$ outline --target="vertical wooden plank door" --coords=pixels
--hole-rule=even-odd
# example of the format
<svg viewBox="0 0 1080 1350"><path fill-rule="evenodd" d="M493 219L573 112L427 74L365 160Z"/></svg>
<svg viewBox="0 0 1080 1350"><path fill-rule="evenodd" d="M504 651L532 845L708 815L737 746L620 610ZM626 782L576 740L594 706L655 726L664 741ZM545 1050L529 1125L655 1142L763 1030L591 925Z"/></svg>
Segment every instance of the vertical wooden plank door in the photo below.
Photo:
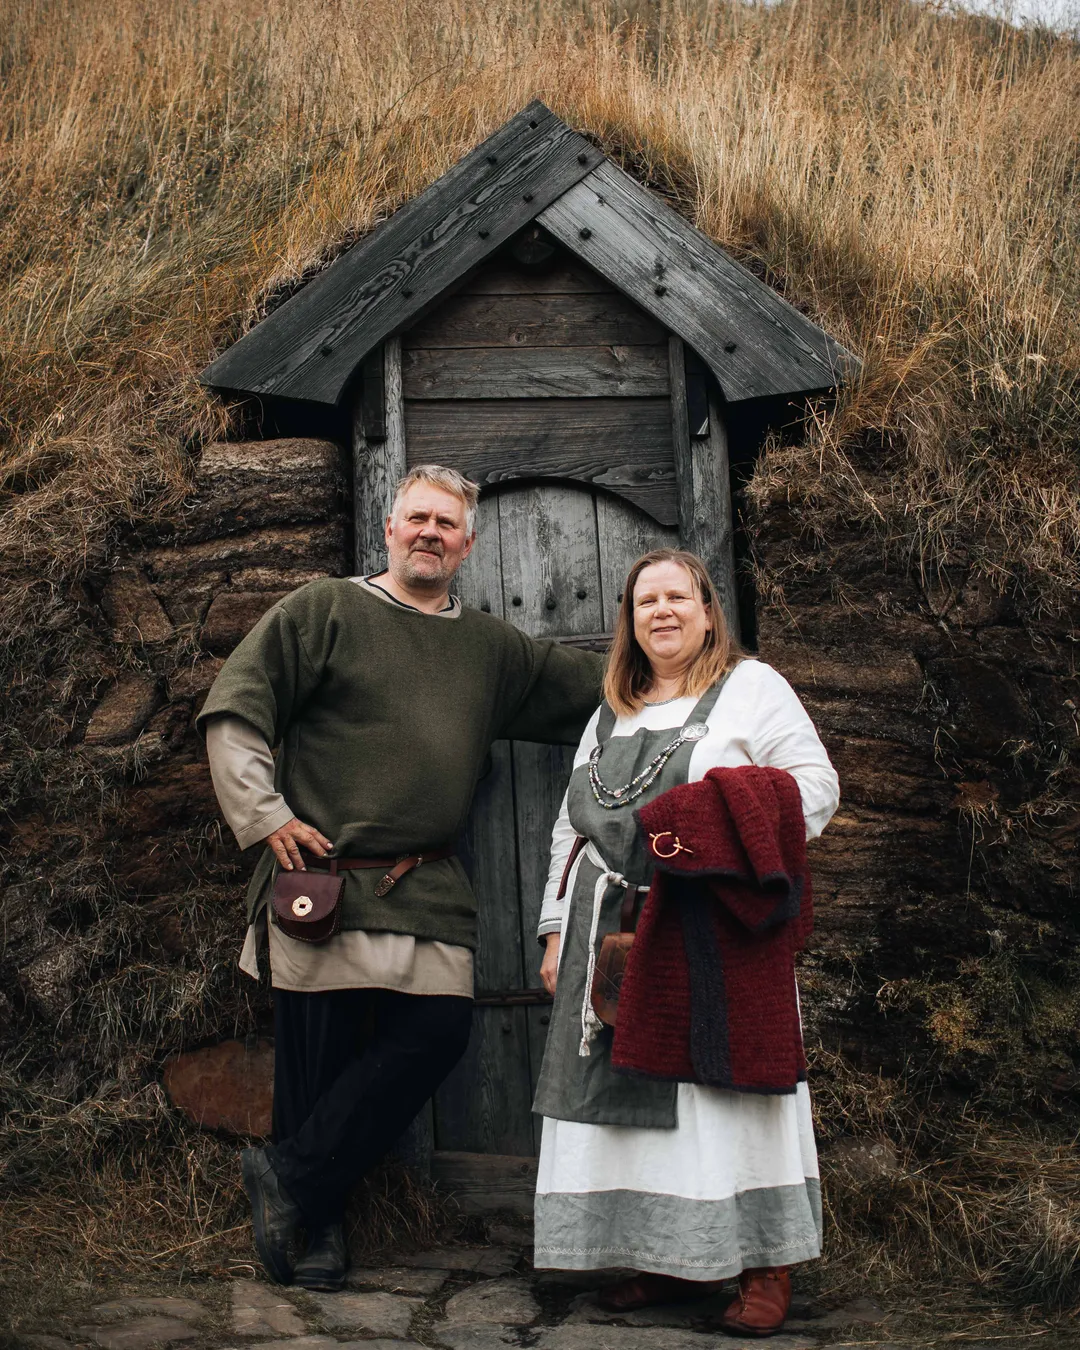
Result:
<svg viewBox="0 0 1080 1350"><path fill-rule="evenodd" d="M490 770L479 787L465 848L479 902L480 934L476 963L477 1004L470 1050L435 1098L435 1147L442 1150L527 1155L539 1148L538 1122L531 1112L532 1095L543 1052L549 1011L538 976L541 953L535 934L548 865L551 832L572 768L573 748L500 741L494 748ZM486 609L537 637L597 637L611 631L623 579L632 562L646 549L676 543L676 529L660 525L624 500L565 482L506 487L481 499L477 546L460 574L457 589L464 603Z"/></svg>

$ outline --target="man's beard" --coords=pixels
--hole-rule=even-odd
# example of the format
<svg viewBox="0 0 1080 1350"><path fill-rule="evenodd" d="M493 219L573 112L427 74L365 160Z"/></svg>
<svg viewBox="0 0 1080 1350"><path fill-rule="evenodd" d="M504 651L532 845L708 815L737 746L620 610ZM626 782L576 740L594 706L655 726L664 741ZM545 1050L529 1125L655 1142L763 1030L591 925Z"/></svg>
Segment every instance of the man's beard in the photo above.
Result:
<svg viewBox="0 0 1080 1350"><path fill-rule="evenodd" d="M435 548L414 548L400 562L402 580L409 585L434 589L445 586L457 570L447 563L444 553ZM418 566L414 559L414 554L424 554L430 558L436 558L441 565L435 570Z"/></svg>

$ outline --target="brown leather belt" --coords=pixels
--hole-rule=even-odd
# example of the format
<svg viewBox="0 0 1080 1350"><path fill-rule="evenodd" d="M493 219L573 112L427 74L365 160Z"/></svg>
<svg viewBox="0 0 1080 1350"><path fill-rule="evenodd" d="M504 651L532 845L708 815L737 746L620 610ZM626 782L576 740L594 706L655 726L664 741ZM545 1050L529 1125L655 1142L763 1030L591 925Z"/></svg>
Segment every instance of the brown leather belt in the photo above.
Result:
<svg viewBox="0 0 1080 1350"><path fill-rule="evenodd" d="M334 862L338 871L381 868L387 870L375 887L375 896L384 897L403 876L419 865L452 857L456 851L454 846L441 849L397 856L396 858L348 857L331 858L318 856L302 850L306 867L318 869L329 869Z"/></svg>

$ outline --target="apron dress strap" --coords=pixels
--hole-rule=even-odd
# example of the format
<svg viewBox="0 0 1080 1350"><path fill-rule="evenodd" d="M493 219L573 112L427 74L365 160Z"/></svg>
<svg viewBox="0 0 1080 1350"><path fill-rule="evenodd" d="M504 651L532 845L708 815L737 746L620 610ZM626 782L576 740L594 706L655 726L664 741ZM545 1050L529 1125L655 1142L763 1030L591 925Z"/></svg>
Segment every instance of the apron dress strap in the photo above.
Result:
<svg viewBox="0 0 1080 1350"><path fill-rule="evenodd" d="M614 711L606 699L602 701L596 729L596 736L598 743L605 743L611 736L616 719Z"/></svg>
<svg viewBox="0 0 1080 1350"><path fill-rule="evenodd" d="M589 936L584 998L581 1011L581 1038L578 1051L579 1057L591 1056L591 1044L603 1027L592 1006L591 993L596 964L596 940L603 896L609 886L620 886L626 891L621 909L620 927L624 930L629 929L634 899L638 893L649 891L648 885L636 885L625 878L623 874L610 868L594 846L580 837L563 874L560 899L564 891L571 868L582 846L586 847L591 860L600 870L594 889L591 924ZM732 667L699 698L682 726L683 733L696 724L702 728L696 736L686 739L699 739L706 734L705 723L731 673ZM614 712L605 699L597 725L597 743L603 747L610 738L615 720Z"/></svg>

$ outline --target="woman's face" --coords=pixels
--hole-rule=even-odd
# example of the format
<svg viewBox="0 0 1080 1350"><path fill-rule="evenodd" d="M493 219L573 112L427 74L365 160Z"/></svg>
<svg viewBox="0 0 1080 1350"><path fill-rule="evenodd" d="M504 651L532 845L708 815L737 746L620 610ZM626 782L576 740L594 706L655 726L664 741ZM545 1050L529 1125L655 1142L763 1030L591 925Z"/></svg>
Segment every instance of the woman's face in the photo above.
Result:
<svg viewBox="0 0 1080 1350"><path fill-rule="evenodd" d="M646 566L638 576L633 593L634 636L657 673L678 671L686 667L701 650L711 626L710 617L688 570L680 563L668 561Z"/></svg>

